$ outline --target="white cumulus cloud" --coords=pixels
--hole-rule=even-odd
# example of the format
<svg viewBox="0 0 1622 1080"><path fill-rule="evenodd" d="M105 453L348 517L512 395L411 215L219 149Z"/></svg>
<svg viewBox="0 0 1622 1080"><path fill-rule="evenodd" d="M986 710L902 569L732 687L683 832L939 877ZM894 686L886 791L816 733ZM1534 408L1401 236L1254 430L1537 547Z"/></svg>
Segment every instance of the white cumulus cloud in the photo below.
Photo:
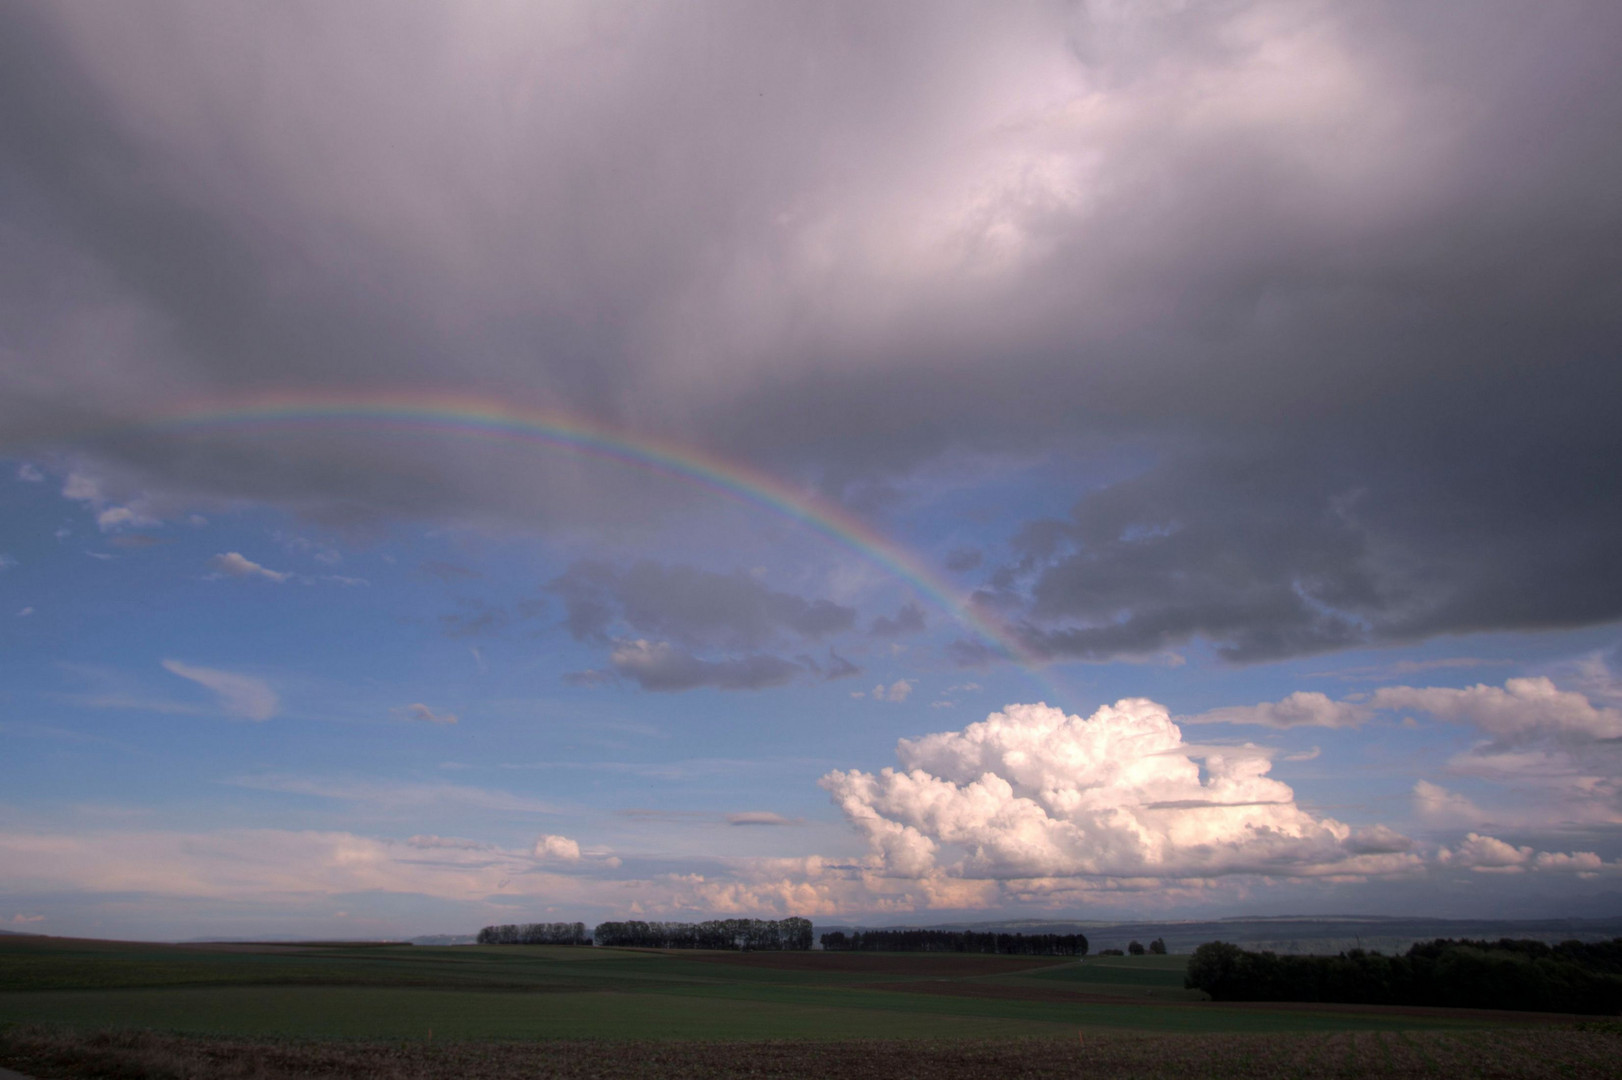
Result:
<svg viewBox="0 0 1622 1080"><path fill-rule="evenodd" d="M1595 706L1583 693L1561 690L1548 677L1510 678L1502 688L1479 684L1463 689L1441 688L1387 687L1376 691L1370 705L1382 709L1408 709L1428 713L1442 720L1471 724L1501 739L1512 740L1538 735L1565 734L1600 739L1622 738L1622 708Z"/></svg>
<svg viewBox="0 0 1622 1080"><path fill-rule="evenodd" d="M1520 873L1533 858L1534 850L1531 846L1517 846L1491 836L1471 832L1451 851L1445 848L1438 853L1438 858L1442 863L1485 873Z"/></svg>
<svg viewBox="0 0 1622 1080"><path fill-rule="evenodd" d="M894 876L998 880L1071 878L1099 876L1164 879L1251 873L1279 876L1365 875L1404 871L1420 865L1407 838L1382 828L1357 831L1335 819L1315 817L1297 806L1290 786L1268 777L1268 755L1253 748L1194 747L1186 743L1164 707L1146 699L1125 699L1083 718L1045 705L1012 705L964 729L898 742L899 769L834 771L820 781L847 816L867 837L882 870Z"/></svg>
<svg viewBox="0 0 1622 1080"><path fill-rule="evenodd" d="M537 841L534 848L534 855L540 859L576 862L581 860L582 854L579 844L574 840L561 835L543 834Z"/></svg>
<svg viewBox="0 0 1622 1080"><path fill-rule="evenodd" d="M1596 852L1536 852L1531 845L1515 845L1492 836L1471 832L1452 850L1444 848L1438 852L1438 861L1442 864L1471 870L1480 873L1516 874L1529 870L1542 872L1575 873L1583 877L1592 877L1607 868Z"/></svg>
<svg viewBox="0 0 1622 1080"><path fill-rule="evenodd" d="M1183 722L1196 724L1221 723L1286 728L1307 726L1333 728L1357 727L1367 719L1369 712L1367 708L1351 702L1335 701L1320 692L1298 691L1277 702L1265 702L1250 706L1232 706L1220 708L1195 716L1181 718Z"/></svg>
<svg viewBox="0 0 1622 1080"><path fill-rule="evenodd" d="M221 707L231 715L256 721L268 720L276 714L280 706L278 695L265 681L256 677L210 668L191 665L172 659L162 661L162 666L171 673L199 684L212 691L218 696Z"/></svg>
<svg viewBox="0 0 1622 1080"><path fill-rule="evenodd" d="M904 702L910 695L914 688L912 683L904 678L893 682L888 688L881 684L874 687L870 694L875 700L886 701L896 703Z"/></svg>
<svg viewBox="0 0 1622 1080"><path fill-rule="evenodd" d="M1431 824L1479 825L1490 818L1487 812L1466 796L1425 780L1418 780L1413 789L1413 801L1416 814L1423 820Z"/></svg>
<svg viewBox="0 0 1622 1080"><path fill-rule="evenodd" d="M1544 871L1563 872L1575 872L1582 876L1590 876L1601 870L1604 865L1599 855L1593 852L1573 852L1569 853L1541 852L1534 857L1533 864L1536 869Z"/></svg>
<svg viewBox="0 0 1622 1080"><path fill-rule="evenodd" d="M68 474L61 493L65 498L86 504L95 513L98 527L103 532L112 531L122 527L145 527L160 524L159 519L140 497L120 506L108 495L99 479L83 472L75 471Z"/></svg>

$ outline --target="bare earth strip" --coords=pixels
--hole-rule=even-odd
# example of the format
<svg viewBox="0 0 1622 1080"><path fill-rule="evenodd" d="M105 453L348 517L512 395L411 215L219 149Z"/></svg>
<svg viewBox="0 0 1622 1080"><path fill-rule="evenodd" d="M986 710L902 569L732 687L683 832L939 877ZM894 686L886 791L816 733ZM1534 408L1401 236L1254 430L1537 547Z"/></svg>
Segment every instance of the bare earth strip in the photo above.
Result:
<svg viewBox="0 0 1622 1080"><path fill-rule="evenodd" d="M640 1080L669 1077L846 1078L853 1080L1004 1080L1086 1077L1090 1080L1292 1077L1352 1080L1380 1078L1481 1077L1520 1080L1575 1076L1622 1080L1622 1038L1608 1031L1542 1028L1460 1033L1420 1032L1397 1037L1377 1032L1300 1035L1111 1036L998 1042L924 1041L799 1042L649 1042L553 1041L533 1043L272 1042L191 1038L145 1033L107 1033L85 1036L39 1028L21 1028L0 1035L0 1059L43 1080L248 1080L436 1080L519 1080L525 1078Z"/></svg>

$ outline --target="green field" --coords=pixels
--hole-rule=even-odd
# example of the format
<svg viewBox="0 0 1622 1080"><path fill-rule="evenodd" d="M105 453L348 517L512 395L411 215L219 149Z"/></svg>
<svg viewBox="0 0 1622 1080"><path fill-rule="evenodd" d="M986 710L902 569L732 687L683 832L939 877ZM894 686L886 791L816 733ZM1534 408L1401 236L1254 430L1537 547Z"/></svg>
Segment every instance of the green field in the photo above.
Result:
<svg viewBox="0 0 1622 1080"><path fill-rule="evenodd" d="M1392 1030L1485 1025L1489 1018L1334 1009L1288 1010L1213 1004L1182 988L1184 958L1148 956L1047 961L911 954L702 954L560 947L264 946L175 946L33 938L0 938L0 1023L55 1023L80 1028L134 1028L216 1036L337 1038L534 1040L559 1038L728 1040L889 1038L970 1039L1074 1035L1080 1031L1234 1032Z"/></svg>
<svg viewBox="0 0 1622 1080"><path fill-rule="evenodd" d="M340 944L180 946L0 936L0 1063L42 1080L302 1080L309 1077L484 1080L699 1077L938 1079L1017 1077L1164 1078L1279 1076L1317 1078L1606 1076L1622 1080L1622 1044L1614 1024L1486 1013L1218 1004L1182 988L1185 957L1153 956L1075 960L920 954L708 953L552 947L425 947Z"/></svg>

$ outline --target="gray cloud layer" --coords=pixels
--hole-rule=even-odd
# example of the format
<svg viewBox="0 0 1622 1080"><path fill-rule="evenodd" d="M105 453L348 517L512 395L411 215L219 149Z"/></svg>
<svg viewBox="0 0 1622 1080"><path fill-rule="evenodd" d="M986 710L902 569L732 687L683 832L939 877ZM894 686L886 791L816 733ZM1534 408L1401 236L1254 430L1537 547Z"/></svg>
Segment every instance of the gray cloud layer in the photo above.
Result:
<svg viewBox="0 0 1622 1080"><path fill-rule="evenodd" d="M856 610L820 598L813 600L774 590L743 574L721 574L693 567L642 561L623 568L600 562L582 560L548 586L565 601L565 627L576 640L610 647L611 672L577 673L575 681L596 682L614 673L634 680L643 690L676 691L708 686L724 689L760 689L781 685L809 673L831 680L857 674L861 669L830 649L825 662L804 654L792 660L761 650L811 645L854 627ZM721 654L709 660L698 655L702 650Z"/></svg>
<svg viewBox="0 0 1622 1080"><path fill-rule="evenodd" d="M336 431L290 441L248 431L111 430L183 400L273 388L470 388L597 417L848 492L870 491L948 453L1017 449L1080 460L1074 513L1025 527L987 587L1039 651L1097 659L1205 638L1232 660L1250 660L1463 631L1577 625L1622 617L1622 441L1612 405L1622 394L1622 78L1613 59L1622 10L1610 3L1311 4L1258 2L1212 5L718 7L290 5L0 5L0 218L15 253L0 274L0 422L12 445L63 445L161 512L164 492L268 499L340 522L386 513L624 522L668 506L633 479L433 440L403 446ZM836 610L685 619L671 628L748 656L772 627L815 638ZM1094 492L1085 454L1105 443L1140 448L1136 478ZM654 627L660 609L622 615Z"/></svg>

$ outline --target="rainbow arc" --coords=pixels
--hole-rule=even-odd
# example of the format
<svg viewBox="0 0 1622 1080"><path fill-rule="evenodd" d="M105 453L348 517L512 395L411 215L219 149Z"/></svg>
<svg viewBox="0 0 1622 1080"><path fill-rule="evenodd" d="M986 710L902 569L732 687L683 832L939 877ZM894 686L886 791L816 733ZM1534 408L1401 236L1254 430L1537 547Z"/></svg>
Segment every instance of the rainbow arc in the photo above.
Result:
<svg viewBox="0 0 1622 1080"><path fill-rule="evenodd" d="M278 392L242 398L192 402L148 418L138 428L174 432L237 428L304 428L311 424L382 426L388 430L492 440L570 452L673 479L793 521L861 555L909 585L919 595L1034 674L1046 664L1028 650L1013 631L978 608L913 554L843 507L745 463L728 460L696 447L612 427L578 416L527 408L487 397L443 393L323 391L319 393Z"/></svg>

